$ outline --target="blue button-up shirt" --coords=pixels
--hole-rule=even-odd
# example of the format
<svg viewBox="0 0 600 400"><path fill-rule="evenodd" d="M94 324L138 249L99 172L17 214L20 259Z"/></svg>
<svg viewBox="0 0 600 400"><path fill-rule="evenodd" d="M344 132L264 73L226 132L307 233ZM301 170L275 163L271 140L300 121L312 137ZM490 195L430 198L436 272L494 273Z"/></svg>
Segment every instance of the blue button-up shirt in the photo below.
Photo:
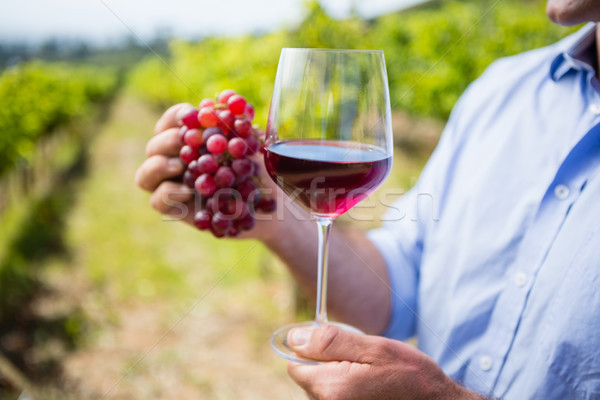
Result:
<svg viewBox="0 0 600 400"><path fill-rule="evenodd" d="M448 375L470 389L486 395L508 399L600 399L600 124L600 87L594 72L595 25L591 24L554 45L494 62L467 90L456 106L438 145L415 187L388 210L383 227L368 234L386 260L393 291L392 318L386 335L400 340L416 335L420 349L435 359Z"/></svg>

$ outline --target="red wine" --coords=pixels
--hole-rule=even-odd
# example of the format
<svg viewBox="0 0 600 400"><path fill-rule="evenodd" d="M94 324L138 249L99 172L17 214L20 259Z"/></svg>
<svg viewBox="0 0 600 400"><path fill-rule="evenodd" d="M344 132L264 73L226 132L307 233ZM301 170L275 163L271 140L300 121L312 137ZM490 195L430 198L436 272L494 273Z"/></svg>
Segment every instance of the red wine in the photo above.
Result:
<svg viewBox="0 0 600 400"><path fill-rule="evenodd" d="M391 167L392 159L383 149L354 142L307 140L293 140L280 142L267 148L265 163L268 173L283 190L294 200L311 212L320 216L336 217L344 213L365 198L381 184L386 177Z"/></svg>

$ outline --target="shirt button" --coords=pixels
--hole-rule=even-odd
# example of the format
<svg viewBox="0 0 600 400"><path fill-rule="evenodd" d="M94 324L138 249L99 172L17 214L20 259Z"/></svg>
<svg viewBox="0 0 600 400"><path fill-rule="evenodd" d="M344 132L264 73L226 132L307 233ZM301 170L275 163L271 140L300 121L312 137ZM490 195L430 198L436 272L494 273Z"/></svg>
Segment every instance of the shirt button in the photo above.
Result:
<svg viewBox="0 0 600 400"><path fill-rule="evenodd" d="M564 200L569 197L570 193L570 190L567 185L559 184L555 186L554 191L555 197L560 200Z"/></svg>
<svg viewBox="0 0 600 400"><path fill-rule="evenodd" d="M488 371L492 368L493 362L492 358L490 356L484 355L486 356L481 356L479 360L479 365L480 369L484 371Z"/></svg>
<svg viewBox="0 0 600 400"><path fill-rule="evenodd" d="M521 272L520 272L515 275L515 282L516 286L521 287L523 287L527 282L527 276L525 273Z"/></svg>
<svg viewBox="0 0 600 400"><path fill-rule="evenodd" d="M600 115L600 104L596 103L589 105L589 111L594 114L596 115Z"/></svg>

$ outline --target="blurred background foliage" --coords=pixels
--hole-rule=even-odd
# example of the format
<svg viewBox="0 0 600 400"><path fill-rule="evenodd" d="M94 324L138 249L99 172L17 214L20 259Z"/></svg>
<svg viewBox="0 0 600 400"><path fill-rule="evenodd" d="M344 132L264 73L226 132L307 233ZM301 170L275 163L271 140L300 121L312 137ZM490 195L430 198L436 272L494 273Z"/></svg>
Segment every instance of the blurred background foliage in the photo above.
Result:
<svg viewBox="0 0 600 400"><path fill-rule="evenodd" d="M88 113L94 105L108 98L117 87L117 76L113 71L99 68L85 67L75 67L65 64L34 61L10 68L0 75L0 98L3 99L0 111L0 176L21 160L26 160L31 155L35 142L47 135L51 134L54 129Z"/></svg>
<svg viewBox="0 0 600 400"><path fill-rule="evenodd" d="M445 120L461 92L495 59L552 43L573 30L549 23L543 11L544 1L498 1L491 6L487 1L432 1L405 11L382 16L372 20L362 20L358 16L345 20L333 20L316 0L305 2L306 14L299 26L263 35L232 38L210 37L197 42L171 40L165 55L165 39L158 39L151 43L144 59L139 62L134 58L118 57L105 50L78 49L70 54L69 63L31 61L6 68L0 77L0 175L21 159L26 159L35 142L72 118L84 114L89 106L111 94L120 82L142 99L162 109L174 103L185 101L196 103L203 97L216 94L225 87L234 87L256 106L258 123L265 122L280 50L284 47L300 47L374 49L385 50L393 108L406 111L414 115ZM45 47L39 53L54 61L61 49L55 44L55 54ZM130 53L140 54L140 45L130 44ZM0 53L4 59L12 59L7 47ZM125 70L127 76L123 83L120 78ZM113 53L123 54L122 48Z"/></svg>
<svg viewBox="0 0 600 400"><path fill-rule="evenodd" d="M393 173L385 185L399 193L411 186L436 142L442 126L462 91L495 59L549 44L575 30L551 24L544 16L544 0L460 1L432 1L409 9L367 20L356 15L344 20L333 20L315 0L305 2L305 15L300 24L266 34L235 37L208 37L195 41L159 37L145 44L130 38L119 46L96 48L87 45L63 46L55 39L34 51L26 47L0 43L0 399L12 399L27 384L41 385L47 394L59 389L58 398L97 398L129 370L117 393L123 398L182 398L278 398L291 390L281 363L270 352L265 340L274 328L297 317L285 313L295 300L287 276L264 248L251 243L222 241L198 235L176 224L163 221L147 205L147 195L133 186L133 174L144 158L144 146L160 113L171 104L186 101L194 103L232 87L256 105L256 121L264 128L280 50L284 47L382 49L386 57L398 150ZM173 326L173 312L183 315L201 294L212 292L213 299L202 303L203 315L216 316L209 325L204 319L186 329L202 335L207 326L231 324L214 334L220 338L236 335L223 346L214 338L198 343L179 331L179 345L159 349L142 362L133 362L152 345L139 338L162 340L161 333ZM203 350L199 357L214 354L210 369L195 371L200 366L190 355L189 347ZM236 368L242 379L239 386L232 386L231 374ZM173 380L152 379L157 374L172 374ZM5 368L7 360L17 367L16 375ZM89 365L102 376L95 383ZM147 332L154 322L157 332ZM224 354L229 347L237 353ZM167 389L164 382L176 382Z"/></svg>
<svg viewBox="0 0 600 400"><path fill-rule="evenodd" d="M383 16L373 20L362 20L357 17L341 21L333 20L316 1L306 2L306 15L300 26L257 37L225 38L212 38L195 43L177 40L170 45L171 55L167 63L151 55L135 67L129 74L130 87L143 98L162 108L183 100L195 103L199 101L199 94L212 94L228 86L237 88L255 103L262 123L266 115L281 47L347 48L352 49L382 49L386 57L393 108L404 110L418 116L425 116L445 120L462 91L495 59L552 43L572 30L549 23L544 12L544 1L498 1L491 9L489 1L447 1L433 2L402 12Z"/></svg>

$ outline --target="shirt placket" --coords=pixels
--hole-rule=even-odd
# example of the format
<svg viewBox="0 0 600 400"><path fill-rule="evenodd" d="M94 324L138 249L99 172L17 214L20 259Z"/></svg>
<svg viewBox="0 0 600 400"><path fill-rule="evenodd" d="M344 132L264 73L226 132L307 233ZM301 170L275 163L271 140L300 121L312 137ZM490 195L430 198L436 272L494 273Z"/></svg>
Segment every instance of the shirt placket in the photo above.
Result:
<svg viewBox="0 0 600 400"><path fill-rule="evenodd" d="M484 393L492 393L497 383L505 361L513 342L520 322L527 305L527 300L535 281L538 271L543 267L545 259L568 214L569 209L577 199L590 173L596 169L600 163L600 125L591 129L573 149L562 164L545 194L536 214L523 238L517 258L507 270L507 279L504 289L498 298L491 320L492 321L480 343L480 347L467 374L467 380L481 387L473 388Z"/></svg>

